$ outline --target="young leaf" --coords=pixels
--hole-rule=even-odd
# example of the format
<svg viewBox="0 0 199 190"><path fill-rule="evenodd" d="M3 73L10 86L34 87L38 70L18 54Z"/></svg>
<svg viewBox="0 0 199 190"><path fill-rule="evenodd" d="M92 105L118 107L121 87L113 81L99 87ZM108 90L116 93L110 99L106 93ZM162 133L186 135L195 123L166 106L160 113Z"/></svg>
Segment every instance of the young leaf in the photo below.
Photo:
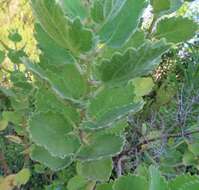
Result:
<svg viewBox="0 0 199 190"><path fill-rule="evenodd" d="M14 30L15 31L11 31L8 36L9 40L10 40L15 43L21 42L22 40L22 36L18 33L17 29L16 31Z"/></svg>
<svg viewBox="0 0 199 190"><path fill-rule="evenodd" d="M148 185L147 181L143 178L139 176L127 175L129 176L123 176L117 179L114 184L113 187L114 190L127 190L131 189L134 190L132 189L139 190L148 190ZM156 190L156 189L154 189L152 190ZM160 190L158 188L157 190Z"/></svg>
<svg viewBox="0 0 199 190"><path fill-rule="evenodd" d="M151 77L145 77L141 78L134 78L132 81L133 86L134 84L134 93L135 93L137 97L141 97L150 93L150 92L154 86L154 83Z"/></svg>
<svg viewBox="0 0 199 190"><path fill-rule="evenodd" d="M73 127L73 124L62 115L54 112L48 112L44 113L40 113L34 114L31 118L29 122L29 127L28 129L32 140L38 145L43 146L54 156L62 158L75 153L79 147L79 142L78 138L73 135L69 135L68 133L72 131Z"/></svg>
<svg viewBox="0 0 199 190"><path fill-rule="evenodd" d="M168 42L177 43L186 41L193 37L195 33L198 28L198 26L194 21L187 19L189 18L177 17L173 17L169 18L165 18L160 20L157 24L156 30L154 34L154 37L158 39L165 38Z"/></svg>
<svg viewBox="0 0 199 190"><path fill-rule="evenodd" d="M6 119L2 119L1 121L0 119L0 131L2 131L6 129L8 125L8 121Z"/></svg>
<svg viewBox="0 0 199 190"><path fill-rule="evenodd" d="M77 173L82 176L89 180L100 181L108 181L108 180L110 177L112 170L113 166L112 159L110 158L107 159L95 160L94 161L82 162L77 163Z"/></svg>
<svg viewBox="0 0 199 190"><path fill-rule="evenodd" d="M134 32L135 32L140 21L140 18L142 14L146 4L146 0L140 0L139 2L135 0L125 0L123 1L113 1L113 5L109 15L108 16L106 21L99 33L100 37L101 40L109 45L109 46L114 47L120 47L125 44L125 43Z"/></svg>
<svg viewBox="0 0 199 190"><path fill-rule="evenodd" d="M82 145L79 151L76 156L77 159L79 160L86 161L99 160L104 158L108 158L116 155L121 152L122 149L124 145L124 141L123 137L110 134L96 134L94 133L88 140L88 144Z"/></svg>
<svg viewBox="0 0 199 190"><path fill-rule="evenodd" d="M31 175L30 170L26 168L23 169L19 172L16 174L15 179L18 186L23 185L25 185L28 181Z"/></svg>
<svg viewBox="0 0 199 190"><path fill-rule="evenodd" d="M34 145L31 150L30 157L31 155L31 159L39 162L43 164L51 169L55 171L60 170L68 166L72 163L72 158L70 156L63 159L60 159L62 158L52 156L45 148L38 146L36 146Z"/></svg>

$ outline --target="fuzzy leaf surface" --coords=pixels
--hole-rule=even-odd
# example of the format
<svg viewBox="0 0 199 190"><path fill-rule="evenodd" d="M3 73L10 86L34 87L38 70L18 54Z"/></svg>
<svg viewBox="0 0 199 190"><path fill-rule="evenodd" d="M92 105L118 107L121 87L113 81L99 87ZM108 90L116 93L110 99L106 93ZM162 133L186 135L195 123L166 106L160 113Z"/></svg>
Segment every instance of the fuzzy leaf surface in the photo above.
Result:
<svg viewBox="0 0 199 190"><path fill-rule="evenodd" d="M148 41L138 49L129 49L123 54L119 53L115 53L111 59L112 60L104 60L98 67L99 75L102 81L106 83L111 83L111 84L115 83L128 82L130 79L141 76L146 75L152 72L156 67L159 63L161 59L161 55L168 50L169 46L170 45L167 45L165 41L161 40L160 41L153 43L149 41Z"/></svg>
<svg viewBox="0 0 199 190"><path fill-rule="evenodd" d="M32 139L36 144L44 147L54 156L62 158L75 153L79 147L80 146L79 141L74 135L67 134L73 130L73 124L69 121L62 115L57 113L51 112L47 112L45 113L40 113L34 114L31 118L29 122L29 128L28 128L30 135Z"/></svg>
<svg viewBox="0 0 199 190"><path fill-rule="evenodd" d="M70 179L67 185L67 189L70 190L92 190L94 188L95 184L95 182L86 180L84 177L77 175Z"/></svg>
<svg viewBox="0 0 199 190"><path fill-rule="evenodd" d="M85 19L88 13L87 14L87 10L85 6L84 6L82 1L80 0L59 0L60 2L60 4L63 9L65 14L71 16L73 18L78 17L82 19Z"/></svg>
<svg viewBox="0 0 199 190"><path fill-rule="evenodd" d="M195 181L199 180L199 178L197 176L193 176L186 174L188 175L180 175L178 176L174 179L169 182L169 188L172 190L181 190L181 188L187 184L191 183Z"/></svg>
<svg viewBox="0 0 199 190"><path fill-rule="evenodd" d="M97 160L114 156L121 152L122 149L124 145L124 141L123 137L111 134L105 134L101 133L103 134L93 134L87 141L89 142L86 144L81 146L81 147L79 151L76 156L78 160L86 161Z"/></svg>
<svg viewBox="0 0 199 190"><path fill-rule="evenodd" d="M56 171L64 168L68 166L72 163L72 159L71 157L67 157L63 159L60 159L62 158L52 156L47 150L42 147L33 145L30 156L32 157L30 158L41 163L53 170Z"/></svg>
<svg viewBox="0 0 199 190"><path fill-rule="evenodd" d="M154 34L154 38L155 37L158 39L165 38L168 42L177 43L186 41L192 38L198 28L198 26L194 21L187 19L189 18L177 17L171 18L165 18L160 20L157 24L156 30Z"/></svg>
<svg viewBox="0 0 199 190"><path fill-rule="evenodd" d="M92 99L91 100L88 108L87 113L89 119L83 123L83 128L96 129L103 128L111 126L114 122L126 116L131 112L133 112L133 113L138 111L143 107L144 103L143 101L136 102L135 103L133 98L135 97L134 92L134 88L132 84L124 86L110 88L106 88L106 87L100 92Z"/></svg>
<svg viewBox="0 0 199 190"><path fill-rule="evenodd" d="M88 51L91 49L92 45L92 32L86 29L84 29L79 19L78 18L73 21L73 22L68 19L64 15L59 3L54 0L32 0L32 7L34 12L42 27L57 44L66 49L68 49L75 54Z"/></svg>
<svg viewBox="0 0 199 190"><path fill-rule="evenodd" d="M122 0L115 0L117 1L113 1L112 8L106 20L99 33L100 37L103 42L106 42L109 46L114 47L121 47L129 38L136 30L138 25L140 21L140 18L142 14L146 4L145 0L139 0L139 2L136 0L126 0L120 1Z"/></svg>
<svg viewBox="0 0 199 190"><path fill-rule="evenodd" d="M155 189L162 190L168 190L168 185L166 181L163 177L160 172L155 166L151 166L149 170L150 175L150 179L149 190L157 190Z"/></svg>
<svg viewBox="0 0 199 190"><path fill-rule="evenodd" d="M113 186L112 188L113 184L111 183L104 183L106 184L101 184L97 185L97 186L96 190L113 190Z"/></svg>
<svg viewBox="0 0 199 190"><path fill-rule="evenodd" d="M82 176L89 180L100 181L108 181L109 177L110 178L113 166L112 159L110 158L106 159L104 159L91 161L85 162L79 162L77 165L77 173Z"/></svg>
<svg viewBox="0 0 199 190"><path fill-rule="evenodd" d="M150 0L150 2L153 8L153 12L156 14L162 11L168 10L170 7L170 0Z"/></svg>
<svg viewBox="0 0 199 190"><path fill-rule="evenodd" d="M123 176L117 179L114 184L113 189L116 190L129 190L129 188L139 190L148 190L148 186L147 182L144 178L137 176L130 175L126 176Z"/></svg>

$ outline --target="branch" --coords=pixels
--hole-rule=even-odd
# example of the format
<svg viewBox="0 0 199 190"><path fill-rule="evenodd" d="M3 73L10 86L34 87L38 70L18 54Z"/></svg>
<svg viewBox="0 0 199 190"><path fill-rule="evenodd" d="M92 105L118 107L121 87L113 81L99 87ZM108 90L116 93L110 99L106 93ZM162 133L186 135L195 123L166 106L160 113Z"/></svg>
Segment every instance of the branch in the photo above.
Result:
<svg viewBox="0 0 199 190"><path fill-rule="evenodd" d="M134 146L129 149L125 150L119 154L121 155L117 156L120 158L121 157L124 155L128 155L134 151L135 150L140 150L143 145L147 145L148 144L162 139L166 139L168 140L170 138L175 138L182 137L182 133L180 132L181 133L171 134L163 135L155 138L147 139L146 139ZM183 137L187 137L193 134L199 133L199 129L196 129L196 130L184 132L183 135Z"/></svg>
<svg viewBox="0 0 199 190"><path fill-rule="evenodd" d="M137 147L138 149L142 147L141 146L148 144L152 142L154 142L162 139L166 139L168 140L170 138L175 138L182 137L182 134L181 132L176 134L170 134L161 136L154 138L150 138L152 139L145 140L141 142L136 145L136 149ZM199 133L199 129L196 130L187 132L184 132L183 135L185 137L189 136L193 134Z"/></svg>

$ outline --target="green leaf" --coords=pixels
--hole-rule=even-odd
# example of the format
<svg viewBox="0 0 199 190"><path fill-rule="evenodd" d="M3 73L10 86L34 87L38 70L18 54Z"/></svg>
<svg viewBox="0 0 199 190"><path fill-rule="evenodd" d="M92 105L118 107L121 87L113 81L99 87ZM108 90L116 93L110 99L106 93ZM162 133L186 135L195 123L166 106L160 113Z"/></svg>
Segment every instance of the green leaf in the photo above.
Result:
<svg viewBox="0 0 199 190"><path fill-rule="evenodd" d="M103 22L105 18L104 15L104 7L103 4L105 3L100 0L94 0L91 10L91 16L94 21L94 22L99 23Z"/></svg>
<svg viewBox="0 0 199 190"><path fill-rule="evenodd" d="M117 179L114 184L113 189L116 190L129 190L129 188L133 190L133 189L138 190L148 190L148 186L147 181L143 178L139 176L127 175L129 176L123 176ZM155 190L157 189L152 189ZM159 190L158 188L157 190Z"/></svg>
<svg viewBox="0 0 199 190"><path fill-rule="evenodd" d="M135 95L134 94L134 88L132 84L131 84L123 86L110 88L106 87L99 92L95 97L91 99L87 112L87 116L88 120L84 121L82 127L92 129L96 129L108 127L111 127L115 121L121 119L126 116L130 113L135 113L139 111L143 106L144 104L143 100L136 102L134 100Z"/></svg>
<svg viewBox="0 0 199 190"><path fill-rule="evenodd" d="M197 158L191 151L187 150L186 150L183 156L183 164L187 166L197 164Z"/></svg>
<svg viewBox="0 0 199 190"><path fill-rule="evenodd" d="M46 71L46 75L52 88L59 96L67 99L67 97L70 99L79 99L85 96L87 91L87 86L86 81L80 70L73 64L68 64L63 67L55 70L55 72L48 70Z"/></svg>
<svg viewBox="0 0 199 190"><path fill-rule="evenodd" d="M180 175L178 176L174 179L169 182L169 188L172 190L181 190L182 187L186 184L188 184L198 180L199 178L196 176L192 176L188 174L186 175ZM190 190L192 190L191 188Z"/></svg>
<svg viewBox="0 0 199 190"><path fill-rule="evenodd" d="M159 18L156 16L162 17L160 16L167 15L168 15L176 11L183 5L183 1L181 0L168 0L170 1L166 0L164 1L162 0L151 0L151 5L153 2L153 6L155 10L156 17Z"/></svg>
<svg viewBox="0 0 199 190"><path fill-rule="evenodd" d="M160 171L154 166L150 166L149 170L150 176L150 181L149 190L168 190L168 185L166 181L161 175Z"/></svg>
<svg viewBox="0 0 199 190"><path fill-rule="evenodd" d="M109 15L113 7L114 3L113 1L115 0L104 0L103 3L104 6L103 9L104 14L103 14L106 19Z"/></svg>
<svg viewBox="0 0 199 190"><path fill-rule="evenodd" d="M28 129L32 140L38 145L43 146L54 156L62 158L74 154L80 146L78 138L71 134L72 135L68 134L73 130L73 124L70 120L66 119L63 115L57 113L51 112L48 112L44 113L39 113L35 114L30 118L29 125Z"/></svg>
<svg viewBox="0 0 199 190"><path fill-rule="evenodd" d="M183 1L179 0L170 0L170 9L164 13L166 14L170 14L176 11L183 5Z"/></svg>
<svg viewBox="0 0 199 190"><path fill-rule="evenodd" d="M6 129L8 125L8 121L6 119L2 119L1 121L0 119L0 131L2 131Z"/></svg>
<svg viewBox="0 0 199 190"><path fill-rule="evenodd" d="M45 86L40 86L36 94L35 101L36 110L39 112L47 112L51 110L53 110L56 112L60 113L69 120L77 125L79 124L80 120L80 113L73 107L69 104L60 100L50 89L43 87ZM49 98L46 98L47 97Z"/></svg>
<svg viewBox="0 0 199 190"><path fill-rule="evenodd" d="M31 176L30 170L26 168L23 168L21 171L16 174L15 178L17 185L21 186L19 185L25 185L28 181Z"/></svg>
<svg viewBox="0 0 199 190"><path fill-rule="evenodd" d="M192 182L184 185L180 190L198 190L199 184L199 180Z"/></svg>
<svg viewBox="0 0 199 190"><path fill-rule="evenodd" d="M63 169L68 166L72 163L72 158L70 157L65 157L64 159L60 159L62 158L52 156L47 150L42 147L38 146L33 146L30 153L31 159L39 162L46 166L55 171Z"/></svg>
<svg viewBox="0 0 199 190"><path fill-rule="evenodd" d="M39 43L39 47L42 51L43 54L40 57L40 61L39 65L32 65L29 61L24 59L23 61L27 68L37 75L41 78L48 81L52 87L56 94L62 98L72 100L74 98L79 98L82 96L84 96L87 91L87 85L85 80L80 69L75 63L75 61L68 51L61 47L56 44L38 24L35 26L37 34L36 37Z"/></svg>
<svg viewBox="0 0 199 190"><path fill-rule="evenodd" d="M141 97L145 95L149 94L154 86L154 83L152 78L150 77L144 77L142 78L134 78L132 81L133 86L134 84L134 93L135 93L137 97Z"/></svg>
<svg viewBox="0 0 199 190"><path fill-rule="evenodd" d="M123 51L130 47L137 49L138 48L143 44L144 44L145 40L145 32L142 30L137 30L131 37L127 42L122 48Z"/></svg>
<svg viewBox="0 0 199 190"><path fill-rule="evenodd" d="M129 127L127 122L125 117L124 119L117 121L119 122L114 123L112 127L110 128L106 128L105 131L106 133L111 134L120 135L124 134L126 128Z"/></svg>
<svg viewBox="0 0 199 190"><path fill-rule="evenodd" d="M102 81L113 84L115 83L128 82L130 79L141 76L146 75L152 72L160 62L161 59L161 55L167 51L169 47L169 45L165 43L166 42L162 40L154 43L148 41L138 49L137 50L133 49L129 49L123 54L119 53L115 53L111 59L112 60L104 60L98 67L99 74Z"/></svg>
<svg viewBox="0 0 199 190"><path fill-rule="evenodd" d="M100 39L104 42L106 42L109 46L114 47L120 47L125 44L125 43L136 30L138 25L140 21L140 17L141 17L146 4L146 0L141 0L138 2L135 0L126 0L122 1L116 0L118 1L113 1L113 5L111 10L104 25L102 27L99 33L100 37Z"/></svg>
<svg viewBox="0 0 199 190"><path fill-rule="evenodd" d="M95 134L95 133L89 137L88 142L87 144L82 145L79 151L76 156L77 159L79 160L88 161L97 160L114 156L120 153L121 152L124 145L124 141L123 137L111 134Z"/></svg>
<svg viewBox="0 0 199 190"><path fill-rule="evenodd" d="M79 19L75 19L73 22L68 19L65 17L63 12L59 4L59 3L54 0L42 0L44 1L36 0L32 0L32 7L36 16L40 23L42 27L56 43L62 47L71 51L75 54L88 51L92 48L92 32L86 29L84 29Z"/></svg>
<svg viewBox="0 0 199 190"><path fill-rule="evenodd" d="M7 55L9 59L10 59L12 63L19 64L21 63L21 58L22 58L27 56L24 50L24 49L15 50L13 49L9 49L9 51Z"/></svg>
<svg viewBox="0 0 199 190"><path fill-rule="evenodd" d="M100 181L108 181L109 177L110 178L113 166L112 159L110 158L106 159L104 159L91 161L87 162L81 162L77 163L77 171L78 175L80 175L84 177L89 180Z"/></svg>
<svg viewBox="0 0 199 190"><path fill-rule="evenodd" d="M170 18L165 18L160 20L157 24L156 30L154 34L154 37L158 39L165 38L168 42L177 43L186 41L194 37L196 30L197 32L198 26L194 21L187 19L189 18L177 17L172 17Z"/></svg>
<svg viewBox="0 0 199 190"><path fill-rule="evenodd" d="M46 64L40 66L47 67L51 65L58 67L60 67L67 64L74 64L75 62L75 61L73 57L68 50L58 45L48 34L48 33L43 30L40 24L35 24L35 30L36 32L35 37L38 43L38 46L42 53L40 56L41 61L42 60L40 64Z"/></svg>
<svg viewBox="0 0 199 190"><path fill-rule="evenodd" d="M86 9L81 0L59 0L62 8L63 8L64 11L66 15L68 15L72 17L72 18L79 17L82 19L85 19L86 18L88 13L87 14L87 9Z"/></svg>
<svg viewBox="0 0 199 190"><path fill-rule="evenodd" d="M51 87L51 88L56 95L62 99L64 99L71 102L72 103L76 104L80 104L80 101L74 99L78 99L85 95L87 91L87 85L83 75L82 74L79 68L74 64L67 64L61 67L55 68L51 70L46 69L46 71L37 64L35 64L31 63L28 59L25 58L21 60L29 71L30 71L41 79L42 79L47 82L48 82Z"/></svg>
<svg viewBox="0 0 199 190"><path fill-rule="evenodd" d="M17 125L21 124L23 120L23 116L20 112L14 111L4 111L3 114L3 120L5 120L13 123Z"/></svg>
<svg viewBox="0 0 199 190"><path fill-rule="evenodd" d="M113 184L111 183L107 183L103 184L98 184L96 190L113 190L113 186L112 188Z"/></svg>
<svg viewBox="0 0 199 190"><path fill-rule="evenodd" d="M168 10L170 7L170 0L150 0L150 2L153 8L153 12L156 14L160 13L162 11Z"/></svg>
<svg viewBox="0 0 199 190"><path fill-rule="evenodd" d="M191 151L196 157L199 156L199 143L191 143L193 144L189 144L188 147L189 151Z"/></svg>
<svg viewBox="0 0 199 190"><path fill-rule="evenodd" d="M1 65L4 60L5 58L5 55L4 51L1 51L0 49L0 63Z"/></svg>
<svg viewBox="0 0 199 190"><path fill-rule="evenodd" d="M79 19L75 19L72 24L71 24L69 29L69 33L71 44L72 46L76 48L78 52L87 52L92 49L93 45L93 35L91 31L87 29L83 28L83 27Z"/></svg>
<svg viewBox="0 0 199 190"><path fill-rule="evenodd" d="M141 30L137 30L126 43L122 48L118 49L117 48L117 52L121 53L122 55L127 49L132 48L138 49L139 47L145 43L145 32ZM110 47L106 47L108 48L104 48L103 57L105 59L110 59L110 57L112 57L115 52L115 49Z"/></svg>
<svg viewBox="0 0 199 190"><path fill-rule="evenodd" d="M67 189L70 190L92 190L94 188L95 184L95 182L89 181L88 181L84 178L81 176L74 176L74 177L70 179L67 185Z"/></svg>
<svg viewBox="0 0 199 190"><path fill-rule="evenodd" d="M22 36L17 32L19 31L11 31L11 33L9 33L8 38L15 43L23 41L22 40Z"/></svg>

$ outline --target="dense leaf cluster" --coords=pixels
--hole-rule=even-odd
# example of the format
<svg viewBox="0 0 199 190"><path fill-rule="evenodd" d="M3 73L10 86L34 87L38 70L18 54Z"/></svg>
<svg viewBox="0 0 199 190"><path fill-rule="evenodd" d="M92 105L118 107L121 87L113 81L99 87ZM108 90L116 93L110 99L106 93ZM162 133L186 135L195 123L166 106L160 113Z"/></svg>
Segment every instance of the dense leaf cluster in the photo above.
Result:
<svg viewBox="0 0 199 190"><path fill-rule="evenodd" d="M3 130L9 121L17 125L22 124L25 129L17 132L25 136L29 142L28 152L32 160L39 162L55 171L63 169L75 162L77 173L68 183L68 190L90 190L95 188L99 190L110 189L116 190L133 188L151 190L157 189L162 190L171 189L181 190L197 188L199 182L196 176L181 176L173 181L166 182L156 167L150 167L147 177L130 175L120 177L114 181L110 181L114 164L112 158L122 154L125 147L126 138L125 128L129 127L127 122L131 116L142 110L146 102L144 97L149 94L154 87L154 83L150 75L159 65L163 54L167 52L172 46L191 39L199 27L194 21L178 16L172 15L181 5L182 1L164 0L152 0L148 2L144 0L95 0L91 3L78 0L32 0L31 5L36 18L35 29L35 36L40 53L38 62L32 61L22 49L15 51L6 47L8 56L18 68L21 61L26 68L26 73L17 70L11 73L10 79L14 85L10 88L1 88L2 92L8 97L14 110L3 111ZM153 19L147 31L142 28L142 19L144 11L149 4L153 7ZM20 36L16 33L9 38L16 43L21 40ZM4 52L0 52L0 63L4 60L5 56Z"/></svg>

